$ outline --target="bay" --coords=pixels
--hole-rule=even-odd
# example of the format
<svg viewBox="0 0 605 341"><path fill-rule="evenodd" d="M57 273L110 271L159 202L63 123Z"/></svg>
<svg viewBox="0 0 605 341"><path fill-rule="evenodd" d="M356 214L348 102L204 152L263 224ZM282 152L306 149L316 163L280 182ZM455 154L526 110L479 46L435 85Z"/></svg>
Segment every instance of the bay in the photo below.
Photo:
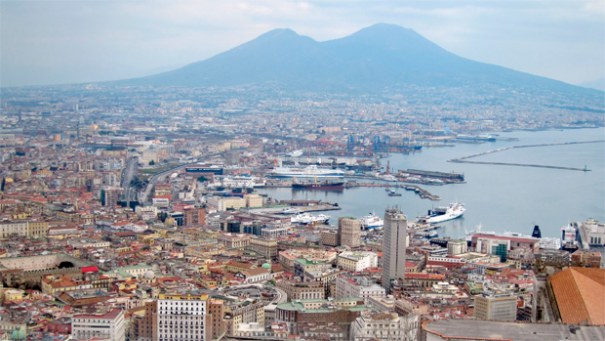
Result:
<svg viewBox="0 0 605 341"><path fill-rule="evenodd" d="M590 217L605 222L605 142L515 149L472 158L477 161L538 164L591 169L587 172L542 168L456 163L446 162L448 160L495 149L519 145L561 143L565 142L601 140L605 139L605 128L534 131L523 131L498 133L499 140L495 142L476 144L459 143L452 146L425 148L420 153L408 154L394 154L381 161L384 166L388 160L392 170L405 169L417 169L463 173L467 182L463 184L438 186L421 186L440 197L441 201L431 201L420 198L412 192L400 190L402 197L389 197L383 188L358 188L346 189L342 192L314 191L293 191L289 188L259 189L259 192L280 200L295 199L318 200L338 203L342 210L329 212L332 217L331 223L335 224L339 216L361 217L371 212L382 215L387 207L399 207L412 220L436 206L444 206L455 201L464 203L467 210L464 217L443 224L439 232L440 236L462 237L479 226L483 231L531 233L534 225L539 225L544 236L558 237L560 227L572 221L583 221Z"/></svg>

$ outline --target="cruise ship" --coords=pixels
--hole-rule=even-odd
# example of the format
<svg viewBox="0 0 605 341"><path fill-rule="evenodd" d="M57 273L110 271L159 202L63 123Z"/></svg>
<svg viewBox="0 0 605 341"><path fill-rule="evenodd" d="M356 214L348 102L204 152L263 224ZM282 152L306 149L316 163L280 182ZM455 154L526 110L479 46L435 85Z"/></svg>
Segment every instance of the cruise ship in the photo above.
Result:
<svg viewBox="0 0 605 341"><path fill-rule="evenodd" d="M370 213L370 214L359 219L361 223L362 227L363 230L367 230L380 229L383 227L384 223L383 219L373 213Z"/></svg>
<svg viewBox="0 0 605 341"><path fill-rule="evenodd" d="M304 168L277 167L272 170L268 173L269 176L279 178L312 178L335 177L344 177L344 171L337 169L323 168L319 168L315 165L311 165Z"/></svg>
<svg viewBox="0 0 605 341"><path fill-rule="evenodd" d="M435 224L440 223L458 218L462 216L466 210L462 203L452 203L447 207L439 207L435 209L429 211L429 215L424 219L428 223Z"/></svg>

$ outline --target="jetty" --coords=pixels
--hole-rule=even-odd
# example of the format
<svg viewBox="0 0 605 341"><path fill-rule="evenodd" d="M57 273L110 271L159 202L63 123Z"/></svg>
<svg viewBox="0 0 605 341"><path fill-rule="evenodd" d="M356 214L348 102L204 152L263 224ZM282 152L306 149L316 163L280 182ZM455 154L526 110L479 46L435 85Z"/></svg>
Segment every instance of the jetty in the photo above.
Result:
<svg viewBox="0 0 605 341"><path fill-rule="evenodd" d="M577 171L581 171L586 172L591 170L585 166L582 168L550 165L519 163L499 162L485 161L471 161L470 159L482 156L501 152L512 149L533 148L554 146L583 144L596 143L603 143L605 140L593 140L589 141L576 141L557 143L540 144L522 145L500 148L480 153L473 154L454 159L447 160L447 162L491 165L510 166L529 167L553 169Z"/></svg>
<svg viewBox="0 0 605 341"><path fill-rule="evenodd" d="M434 201L440 200L439 196L431 193L425 189L419 186L410 184L403 183L387 182L379 182L381 183L373 182L362 182L350 181L345 184L345 188L362 187L373 187L396 188L402 188L408 191L412 191L414 192L423 199L428 199Z"/></svg>
<svg viewBox="0 0 605 341"><path fill-rule="evenodd" d="M302 212L319 212L326 211L339 210L342 208L336 203L324 202L320 200L280 200L278 204L289 206L289 207L298 209Z"/></svg>
<svg viewBox="0 0 605 341"><path fill-rule="evenodd" d="M495 165L508 166L531 167L540 168L557 169L561 170L582 171L591 171L587 167L581 168L558 166L549 165L533 164L516 163L496 162L476 161L460 160L455 159L453 160L448 160L449 162L462 163L476 164Z"/></svg>

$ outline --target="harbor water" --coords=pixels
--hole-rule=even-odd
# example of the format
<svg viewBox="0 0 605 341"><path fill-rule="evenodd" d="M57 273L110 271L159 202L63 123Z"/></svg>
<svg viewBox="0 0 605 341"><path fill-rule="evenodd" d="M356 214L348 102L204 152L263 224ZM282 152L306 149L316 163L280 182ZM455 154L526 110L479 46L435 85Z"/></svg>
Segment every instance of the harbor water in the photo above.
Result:
<svg viewBox="0 0 605 341"><path fill-rule="evenodd" d="M385 166L388 159L392 171L407 169L416 169L463 173L467 183L452 185L434 186L420 185L425 189L440 196L440 202L422 199L412 192L398 189L402 196L391 196L382 188L363 187L347 189L341 192L310 190L293 190L289 188L258 189L262 193L277 199L319 200L337 203L343 209L329 212L332 217L331 223L335 225L339 216L360 217L372 212L383 216L385 208L397 206L411 219L426 214L429 209L438 206L445 206L454 201L464 203L467 210L463 218L444 223L438 231L440 236L461 237L479 227L484 231L531 233L534 225L540 225L543 236L558 237L560 227L572 221L582 221L590 217L605 222L605 142L580 144L544 146L532 148L511 149L474 158L473 161L536 164L590 169L586 172L556 169L497 165L453 163L448 160L495 149L519 145L561 143L565 142L605 140L605 128L587 129L536 131L525 131L498 133L498 141L478 144L457 143L449 146L425 148L420 152L412 154L393 154L388 158L381 161Z"/></svg>

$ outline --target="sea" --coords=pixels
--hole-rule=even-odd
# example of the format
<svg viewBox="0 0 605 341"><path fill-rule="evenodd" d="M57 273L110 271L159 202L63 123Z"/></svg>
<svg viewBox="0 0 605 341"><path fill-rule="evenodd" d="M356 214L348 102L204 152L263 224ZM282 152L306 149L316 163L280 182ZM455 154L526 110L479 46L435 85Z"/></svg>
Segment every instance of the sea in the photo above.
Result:
<svg viewBox="0 0 605 341"><path fill-rule="evenodd" d="M341 210L325 212L331 216L331 224L336 225L339 216L361 217L372 212L382 216L386 208L397 207L411 220L426 214L429 209L455 202L462 202L467 209L463 217L441 224L438 232L440 236L459 238L476 231L503 233L507 231L530 235L535 224L541 227L542 236L559 237L561 227L571 222L584 220L591 218L605 222L605 142L511 149L470 159L475 161L536 164L589 169L585 171L498 165L453 163L448 160L510 146L605 140L605 128L536 131L520 131L496 133L496 142L476 143L449 143L439 147L429 147L412 154L392 154L380 161L383 166L389 163L392 172L401 169L416 169L447 172L464 173L466 183L440 186L420 185L430 192L440 196L439 202L422 199L413 192L400 189L401 197L388 196L384 188L362 187L347 189L341 192L309 190L293 190L289 188L259 189L259 192L279 200L319 200L338 204Z"/></svg>

